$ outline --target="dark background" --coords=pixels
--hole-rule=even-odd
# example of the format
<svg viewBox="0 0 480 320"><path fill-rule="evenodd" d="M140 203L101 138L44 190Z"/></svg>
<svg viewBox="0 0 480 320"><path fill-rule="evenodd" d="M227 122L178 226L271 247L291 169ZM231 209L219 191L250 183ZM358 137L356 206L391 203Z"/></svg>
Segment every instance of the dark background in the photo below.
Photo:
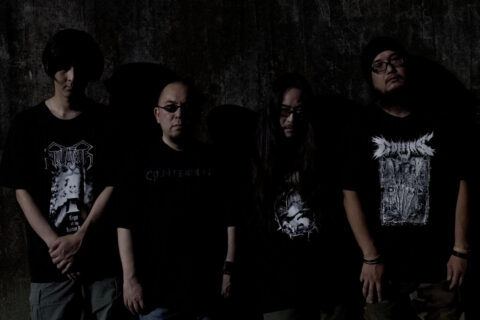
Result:
<svg viewBox="0 0 480 320"><path fill-rule="evenodd" d="M316 92L324 94L337 94L362 103L367 101L368 89L362 78L358 58L362 47L374 36L389 35L397 38L407 45L410 51L439 63L456 76L476 97L480 97L480 2L459 0L319 0L315 1L271 0L264 1L240 0L179 1L171 0L80 0L70 1L0 0L0 156L11 118L18 112L52 95L52 82L43 71L40 57L47 39L57 30L63 28L75 28L87 31L98 41L105 55L105 70L101 80L88 88L89 96L107 104L108 97L103 83L119 65L132 62L160 62L184 75L191 77L207 96L206 111L216 105L227 103L237 104L258 110L265 98L265 88L277 71L292 71L302 73L311 81ZM28 273L26 263L23 217L16 206L12 191L0 189L0 319L26 319L28 311Z"/></svg>

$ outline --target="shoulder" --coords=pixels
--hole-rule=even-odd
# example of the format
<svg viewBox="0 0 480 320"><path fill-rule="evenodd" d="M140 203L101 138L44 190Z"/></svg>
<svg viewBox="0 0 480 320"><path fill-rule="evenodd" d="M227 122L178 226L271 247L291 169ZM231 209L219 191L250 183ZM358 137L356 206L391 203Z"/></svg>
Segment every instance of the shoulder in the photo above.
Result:
<svg viewBox="0 0 480 320"><path fill-rule="evenodd" d="M42 102L37 105L32 107L29 107L15 115L12 121L12 128L34 127L35 123L39 123L43 119L45 119L46 113L46 107L44 102Z"/></svg>

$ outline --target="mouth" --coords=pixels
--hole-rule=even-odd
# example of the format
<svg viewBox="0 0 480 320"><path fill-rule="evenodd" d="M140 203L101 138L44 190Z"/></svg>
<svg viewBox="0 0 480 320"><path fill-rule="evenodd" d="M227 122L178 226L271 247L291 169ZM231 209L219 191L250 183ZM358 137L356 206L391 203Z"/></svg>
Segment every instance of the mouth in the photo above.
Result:
<svg viewBox="0 0 480 320"><path fill-rule="evenodd" d="M401 81L403 79L399 76L395 75L396 76L392 76L388 78L387 78L386 82L388 83Z"/></svg>

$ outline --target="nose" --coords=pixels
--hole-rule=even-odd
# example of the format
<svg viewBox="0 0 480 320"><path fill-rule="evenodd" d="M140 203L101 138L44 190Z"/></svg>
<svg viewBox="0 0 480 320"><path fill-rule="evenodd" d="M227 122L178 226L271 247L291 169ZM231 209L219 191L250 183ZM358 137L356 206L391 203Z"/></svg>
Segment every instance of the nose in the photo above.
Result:
<svg viewBox="0 0 480 320"><path fill-rule="evenodd" d="M74 71L74 67L73 66L69 68L71 69L68 69L68 70L66 74L67 76L67 80L73 82L75 73Z"/></svg>
<svg viewBox="0 0 480 320"><path fill-rule="evenodd" d="M395 72L397 71L395 67L389 62L388 62L386 66L386 72L388 73Z"/></svg>
<svg viewBox="0 0 480 320"><path fill-rule="evenodd" d="M175 117L180 118L182 115L182 111L183 107L179 107L174 113Z"/></svg>
<svg viewBox="0 0 480 320"><path fill-rule="evenodd" d="M287 118L286 120L291 123L293 122L295 117L294 118L294 114L292 111Z"/></svg>

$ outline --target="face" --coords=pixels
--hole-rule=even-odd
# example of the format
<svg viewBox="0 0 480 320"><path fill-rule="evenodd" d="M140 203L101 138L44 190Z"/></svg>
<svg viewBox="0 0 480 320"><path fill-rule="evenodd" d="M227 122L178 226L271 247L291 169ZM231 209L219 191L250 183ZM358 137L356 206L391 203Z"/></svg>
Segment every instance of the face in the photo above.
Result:
<svg viewBox="0 0 480 320"><path fill-rule="evenodd" d="M376 66L382 66L382 62L387 62L385 71L381 70L381 68L378 72L371 71L372 78L372 83L374 88L378 91L383 94L391 93L397 89L403 87L407 78L406 75L406 70L404 65L403 60L396 52L390 50L386 50L378 54L373 60L372 65L372 69L376 69Z"/></svg>
<svg viewBox="0 0 480 320"><path fill-rule="evenodd" d="M54 78L55 94L63 96L69 98L73 95L80 93L84 93L86 86L86 82L79 77L78 70L75 70L75 67L71 66L67 69L60 70L55 73Z"/></svg>
<svg viewBox="0 0 480 320"><path fill-rule="evenodd" d="M158 102L158 107L154 108L154 112L157 123L160 124L164 139L174 140L180 137L185 130L185 113L184 106L187 101L188 95L188 87L182 83L178 82L173 82L175 83L168 84L161 92ZM183 106L178 108L173 112L166 111L170 108L176 106ZM166 109L162 108L166 106Z"/></svg>
<svg viewBox="0 0 480 320"><path fill-rule="evenodd" d="M303 110L301 98L301 90L297 88L290 88L285 91L282 103L280 114L280 125L286 138L290 138L294 136L298 133L299 120L302 116Z"/></svg>

